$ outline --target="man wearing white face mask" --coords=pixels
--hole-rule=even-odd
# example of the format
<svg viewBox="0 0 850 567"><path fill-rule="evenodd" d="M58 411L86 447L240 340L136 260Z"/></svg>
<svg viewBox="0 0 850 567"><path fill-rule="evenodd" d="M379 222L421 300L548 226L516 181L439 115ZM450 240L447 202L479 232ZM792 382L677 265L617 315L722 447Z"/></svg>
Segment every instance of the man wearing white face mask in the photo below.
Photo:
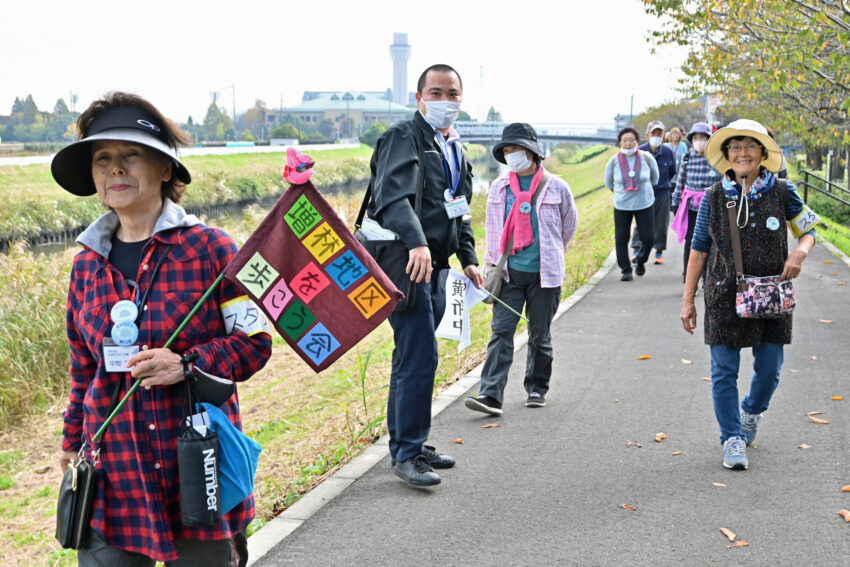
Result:
<svg viewBox="0 0 850 567"><path fill-rule="evenodd" d="M434 486L442 480L433 469L450 468L456 461L425 444L430 430L431 402L438 359L435 330L445 309L445 283L450 255L456 255L466 275L479 287L484 283L479 271L469 213L469 203L472 197L472 171L462 151L458 134L451 126L459 114L462 97L462 82L457 72L447 65L433 65L424 71L418 81L416 98L419 110L411 120L394 124L378 139L371 161L371 199L367 210L369 217L396 233L409 250L409 259L405 270L416 283L411 309L391 314L389 320L395 336L387 412L387 423L390 436L389 447L395 474L414 487ZM418 179L423 182L421 211L417 215L414 205Z"/></svg>
<svg viewBox="0 0 850 567"><path fill-rule="evenodd" d="M648 141L638 147L642 151L649 152L655 160L658 168L658 181L652 185L655 199L653 206L654 230L652 246L655 250L654 264L663 264L663 252L666 248L668 227L670 222L670 210L672 186L672 180L676 174L676 160L675 155L671 149L663 145L663 138L665 127L661 121L653 121L648 124L647 129ZM634 228L631 245L636 257L642 245L638 238L637 227Z"/></svg>
<svg viewBox="0 0 850 567"><path fill-rule="evenodd" d="M551 376L553 356L550 327L559 304L561 287L565 272L564 254L577 228L577 212L569 185L558 177L547 173L541 163L543 158L534 129L528 124L516 123L505 126L501 141L493 149L494 158L510 167L510 172L494 181L488 194L486 224L487 242L486 264L501 267L502 286L498 298L520 314L525 306L528 322L529 338L523 385L527 394L526 407L536 408L544 406ZM482 371L479 395L465 399L465 407L490 415L501 415L504 391L513 357L513 340L519 317L498 302L493 305L492 333Z"/></svg>

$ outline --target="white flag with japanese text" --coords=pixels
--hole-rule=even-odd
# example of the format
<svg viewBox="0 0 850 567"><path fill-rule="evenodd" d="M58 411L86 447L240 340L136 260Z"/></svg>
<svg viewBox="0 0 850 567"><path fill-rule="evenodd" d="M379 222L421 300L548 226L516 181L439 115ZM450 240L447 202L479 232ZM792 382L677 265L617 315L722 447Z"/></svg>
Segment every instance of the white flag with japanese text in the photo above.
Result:
<svg viewBox="0 0 850 567"><path fill-rule="evenodd" d="M452 269L447 274L445 311L435 334L438 337L456 340L460 341L458 352L464 350L471 342L469 326L469 309L488 296L486 291L476 288L472 281L462 273Z"/></svg>

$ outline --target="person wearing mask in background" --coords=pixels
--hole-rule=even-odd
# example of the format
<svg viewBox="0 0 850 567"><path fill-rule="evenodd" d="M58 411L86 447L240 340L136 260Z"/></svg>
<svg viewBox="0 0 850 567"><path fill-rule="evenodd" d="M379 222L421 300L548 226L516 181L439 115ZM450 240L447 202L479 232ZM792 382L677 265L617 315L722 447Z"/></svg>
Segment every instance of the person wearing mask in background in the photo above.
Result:
<svg viewBox="0 0 850 567"><path fill-rule="evenodd" d="M430 431L431 404L438 361L438 345L434 332L445 309L445 284L450 255L456 255L466 276L479 288L484 284L479 271L473 233L469 218L469 203L472 197L472 173L457 132L451 127L459 113L462 100L462 80L451 66L439 64L427 68L418 79L416 98L418 109L412 119L394 124L378 140L370 163L372 192L367 214L385 228L394 231L410 251L407 271L416 283L414 305L410 310L393 313L388 319L395 335L387 410L387 422L390 438L389 447L394 473L410 486L423 487L439 484L441 480L434 468L449 468L455 464L454 459L425 444ZM418 217L414 210L417 174L424 167L421 211ZM423 148L421 164L419 148Z"/></svg>
<svg viewBox="0 0 850 567"><path fill-rule="evenodd" d="M631 224L634 218L636 224L641 247L636 257L635 273L639 276L645 275L645 263L648 259L652 248L654 233L654 221L653 212L654 192L652 186L659 181L658 167L654 158L649 152L641 152L638 148L640 138L637 130L631 127L625 127L618 134L617 142L621 150L606 163L604 179L605 186L613 193L615 236L615 248L618 265L621 270L621 281L632 281L632 267L628 253Z"/></svg>
<svg viewBox="0 0 850 567"><path fill-rule="evenodd" d="M688 133L687 138L693 147L684 157L678 174L678 178L672 198L672 208L675 214L671 229L676 233L679 244L684 243L684 256L683 283L686 274L690 256L691 242L696 221L697 213L705 190L721 179L721 175L711 167L705 157L705 148L713 130L707 123L698 122L693 125Z"/></svg>
<svg viewBox="0 0 850 567"><path fill-rule="evenodd" d="M504 282L498 298L520 314L525 306L528 319L529 338L524 384L527 395L525 406L534 408L544 406L552 371L553 349L551 338L551 324L560 302L560 293L565 273L564 254L577 228L577 211L569 185L559 177L549 174L542 165L543 158L535 131L529 124L515 123L504 127L501 140L493 149L494 159L509 166L510 172L494 181L489 191L486 220L487 248L485 263L497 266L504 253L509 253L502 271ZM465 407L491 415L501 415L504 391L514 353L514 334L520 317L496 301L493 306L492 333L482 371L479 396L465 399Z"/></svg>
<svg viewBox="0 0 850 567"><path fill-rule="evenodd" d="M648 142L639 146L640 151L649 152L655 160L658 168L658 180L652 184L655 200L653 204L654 234L652 245L655 249L654 264L663 264L663 252L666 248L670 214L671 192L673 188L673 179L677 172L675 155L671 149L663 144L664 124L659 121L653 121L648 124L647 128ZM635 257L634 264L641 246L636 227L633 232L631 244Z"/></svg>
<svg viewBox="0 0 850 567"><path fill-rule="evenodd" d="M670 148L673 152L676 159L676 169L677 175L673 181L674 188L678 177L678 172L681 166L684 155L688 152L689 148L684 139L684 133L682 129L678 127L673 127L667 135L664 145Z"/></svg>

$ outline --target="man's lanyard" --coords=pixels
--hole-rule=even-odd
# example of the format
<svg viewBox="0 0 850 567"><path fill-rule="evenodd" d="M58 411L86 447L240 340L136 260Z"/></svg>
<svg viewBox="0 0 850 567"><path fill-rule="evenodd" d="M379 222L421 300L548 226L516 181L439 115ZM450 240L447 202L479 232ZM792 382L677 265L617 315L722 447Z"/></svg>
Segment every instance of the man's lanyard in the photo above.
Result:
<svg viewBox="0 0 850 567"><path fill-rule="evenodd" d="M460 172L460 164L457 155L457 153L449 143L439 144L444 158L443 162L448 188L450 190L452 198L456 195L459 184ZM457 172L456 177L452 178L448 160L451 158L453 161Z"/></svg>

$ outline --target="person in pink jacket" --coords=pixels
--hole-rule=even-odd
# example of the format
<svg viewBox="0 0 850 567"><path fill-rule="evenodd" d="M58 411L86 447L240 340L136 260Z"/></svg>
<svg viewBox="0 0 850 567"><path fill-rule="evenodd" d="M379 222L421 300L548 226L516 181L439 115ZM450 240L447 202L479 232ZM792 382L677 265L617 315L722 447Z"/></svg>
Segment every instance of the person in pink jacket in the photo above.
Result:
<svg viewBox="0 0 850 567"><path fill-rule="evenodd" d="M486 212L487 264L497 265L504 254L508 254L501 273L504 281L498 298L517 312L522 312L524 305L528 316L529 341L524 386L528 395L525 405L529 407L543 407L549 387L553 356L550 327L560 301L560 294L565 272L564 254L577 227L577 211L569 185L559 177L546 172L542 164L543 157L535 130L528 124L514 123L505 127L500 143L493 148L493 156L510 167L510 172L494 181L489 192ZM468 409L492 415L501 415L503 395L513 357L513 338L520 317L496 301L491 326L492 332L483 369L479 395L467 398L464 403Z"/></svg>

